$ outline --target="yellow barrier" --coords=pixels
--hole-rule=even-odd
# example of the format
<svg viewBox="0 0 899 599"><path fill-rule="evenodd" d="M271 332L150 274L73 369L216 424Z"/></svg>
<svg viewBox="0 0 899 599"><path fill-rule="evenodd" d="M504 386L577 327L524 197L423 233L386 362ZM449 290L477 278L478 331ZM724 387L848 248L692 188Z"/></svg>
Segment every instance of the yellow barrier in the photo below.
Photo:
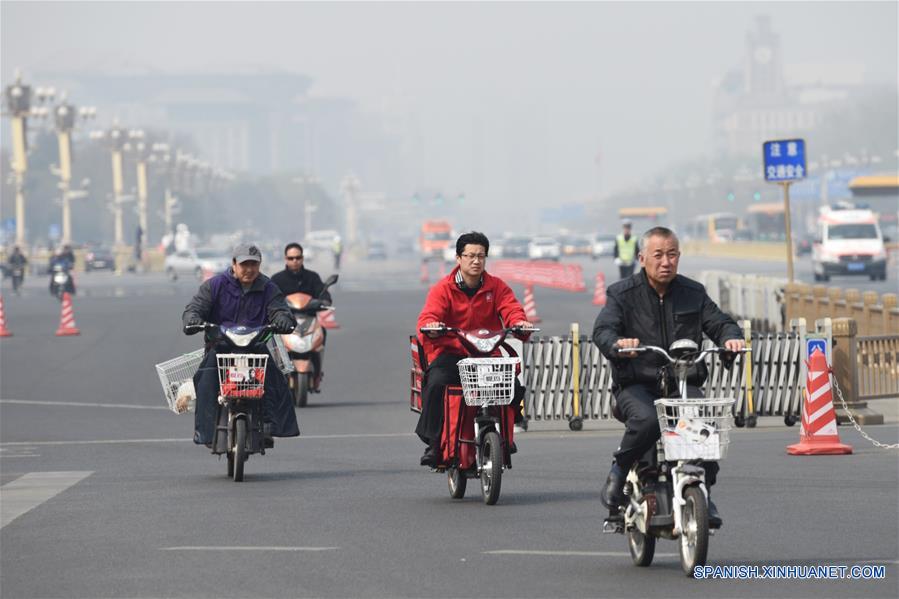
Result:
<svg viewBox="0 0 899 599"><path fill-rule="evenodd" d="M786 262L786 251L784 242L747 242L743 241L722 243L716 243L700 241L683 242L682 249L683 253L687 256L695 255L704 256L725 257L739 259Z"/></svg>

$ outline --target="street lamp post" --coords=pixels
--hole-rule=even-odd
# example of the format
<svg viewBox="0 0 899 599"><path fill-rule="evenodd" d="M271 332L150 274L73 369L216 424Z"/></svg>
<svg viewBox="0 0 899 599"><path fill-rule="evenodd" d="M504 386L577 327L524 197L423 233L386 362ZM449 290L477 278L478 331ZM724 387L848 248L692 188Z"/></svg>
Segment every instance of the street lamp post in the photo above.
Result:
<svg viewBox="0 0 899 599"><path fill-rule="evenodd" d="M124 187L123 172L123 151L129 133L116 122L108 131L93 131L90 136L95 139L105 139L111 151L112 160L113 190L114 234L114 244L119 252L124 246L123 221L123 210L122 206L125 200L123 191Z"/></svg>
<svg viewBox="0 0 899 599"><path fill-rule="evenodd" d="M62 206L62 244L72 243L72 234L70 201L74 197L71 191L72 161L72 146L71 135L78 117L86 120L95 116L96 110L92 107L86 107L79 110L67 102L64 93L60 102L53 110L58 143L59 161L59 171Z"/></svg>
<svg viewBox="0 0 899 599"><path fill-rule="evenodd" d="M136 159L137 203L137 211L139 226L143 239L147 239L148 231L148 195L147 162L150 155L150 149L145 140L145 134L143 130L130 130L128 134L129 141L124 144L123 149L134 154Z"/></svg>
<svg viewBox="0 0 899 599"><path fill-rule="evenodd" d="M294 179L294 182L299 183L302 187L302 191L304 218L304 235L308 235L311 230L312 224L312 215L318 208L312 201L309 194L308 185L313 184L319 184L319 178L309 175L304 175Z"/></svg>
<svg viewBox="0 0 899 599"><path fill-rule="evenodd" d="M17 70L15 83L7 86L4 93L7 107L12 122L13 154L11 164L15 177L16 198L15 203L16 225L16 243L25 251L26 233L24 183L28 166L27 161L27 120L29 116L41 116L40 109L32 106L32 86L23 83ZM55 91L51 88L38 88L33 92L36 99L41 102L53 96Z"/></svg>

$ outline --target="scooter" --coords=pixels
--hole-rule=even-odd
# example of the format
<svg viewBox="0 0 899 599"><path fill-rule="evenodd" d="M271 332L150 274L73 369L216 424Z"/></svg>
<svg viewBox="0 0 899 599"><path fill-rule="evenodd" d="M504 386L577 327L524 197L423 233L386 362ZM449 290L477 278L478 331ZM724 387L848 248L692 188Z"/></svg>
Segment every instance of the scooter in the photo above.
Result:
<svg viewBox="0 0 899 599"><path fill-rule="evenodd" d="M512 404L524 390L516 384L521 365L517 352L505 341L509 334L520 336L540 331L535 328L510 327L495 332L486 329L466 330L442 326L420 328L421 333L451 334L458 337L471 356L458 362L461 386L448 386L444 395L444 423L441 442L441 461L433 470L447 475L450 496L456 500L464 497L468 479L479 478L484 504L493 505L499 500L503 471L511 466L515 409ZM490 356L502 346L508 357L494 357Z"/></svg>
<svg viewBox="0 0 899 599"><path fill-rule="evenodd" d="M708 495L702 463L717 461L726 457L733 422L732 411L735 398L687 398L687 375L691 367L712 353L719 353L726 368L732 364L735 353L716 346L700 351L694 340L682 339L673 343L668 352L656 345L617 350L620 354L653 352L665 358L668 363L659 368L662 398L655 401L662 438L628 472L624 490L626 505L612 510L603 524L603 533L625 533L634 565L648 567L653 560L657 538L680 540L680 564L685 574L693 577L694 567L706 565L710 531L708 508ZM670 389L672 374L677 383L677 389Z"/></svg>
<svg viewBox="0 0 899 599"><path fill-rule="evenodd" d="M293 333L281 337L295 368L295 372L288 377L288 383L294 398L294 402L297 407L306 407L309 392L319 393L323 370L323 359L325 347L325 332L317 317L318 312L334 309L319 298L314 298L304 293L292 293L285 298L298 323ZM338 275L334 274L325 280L322 293L338 281Z"/></svg>
<svg viewBox="0 0 899 599"><path fill-rule="evenodd" d="M16 295L20 295L23 282L24 278L24 267L20 266L13 266L10 270L10 277L12 280L13 291Z"/></svg>
<svg viewBox="0 0 899 599"><path fill-rule="evenodd" d="M219 384L219 394L212 454L227 456L227 473L236 483L244 480L244 464L252 454L265 455L265 428L263 414L264 383L269 359L266 344L274 329L271 325L255 328L240 326L230 328L208 323L184 327L184 332L189 335L203 331L207 331L207 339L215 343Z"/></svg>
<svg viewBox="0 0 899 599"><path fill-rule="evenodd" d="M56 263L52 266L49 289L51 295L62 301L64 293L75 294L75 289L74 280L72 276L70 268L65 264Z"/></svg>

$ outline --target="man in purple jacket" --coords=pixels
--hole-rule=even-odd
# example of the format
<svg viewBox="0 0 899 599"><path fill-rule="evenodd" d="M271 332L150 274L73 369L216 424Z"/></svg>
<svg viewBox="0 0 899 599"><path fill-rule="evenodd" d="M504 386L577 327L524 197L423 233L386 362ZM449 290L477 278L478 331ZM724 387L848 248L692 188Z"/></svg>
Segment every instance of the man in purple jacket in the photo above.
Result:
<svg viewBox="0 0 899 599"><path fill-rule="evenodd" d="M230 327L238 326L259 327L271 323L279 333L290 333L296 326L296 321L289 309L279 288L266 276L260 273L261 252L254 244L240 244L234 248L231 268L203 283L182 314L183 327L209 323ZM194 443L210 445L213 441L219 387L215 348L207 346L208 351L194 379L197 396ZM283 375L277 368L266 368L263 404L267 435L283 437L298 436L299 430L288 387ZM267 437L266 446L273 446L273 441Z"/></svg>

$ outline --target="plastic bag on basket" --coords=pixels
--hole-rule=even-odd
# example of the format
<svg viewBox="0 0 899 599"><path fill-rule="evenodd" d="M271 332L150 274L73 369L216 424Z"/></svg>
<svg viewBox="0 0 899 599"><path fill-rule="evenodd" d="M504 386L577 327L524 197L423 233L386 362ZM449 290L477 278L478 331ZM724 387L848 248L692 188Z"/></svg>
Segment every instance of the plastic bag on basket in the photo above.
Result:
<svg viewBox="0 0 899 599"><path fill-rule="evenodd" d="M178 388L176 392L175 411L180 414L187 412L193 412L195 408L196 394L195 388L192 380L183 382Z"/></svg>

